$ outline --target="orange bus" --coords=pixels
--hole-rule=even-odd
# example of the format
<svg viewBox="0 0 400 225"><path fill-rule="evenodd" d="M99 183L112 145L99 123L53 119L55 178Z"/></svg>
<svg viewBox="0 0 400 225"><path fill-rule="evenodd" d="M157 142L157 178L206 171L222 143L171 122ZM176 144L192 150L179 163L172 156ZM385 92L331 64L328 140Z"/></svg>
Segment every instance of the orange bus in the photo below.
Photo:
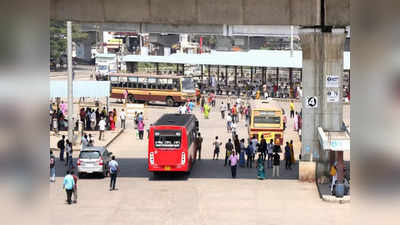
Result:
<svg viewBox="0 0 400 225"><path fill-rule="evenodd" d="M139 101L146 102L165 102L169 106L179 105L190 100L195 100L196 96L196 91L194 82L192 77L171 75L160 75L138 74L110 74L109 78L111 85L111 97L123 99L124 93L126 90L128 93L128 100L131 102Z"/></svg>
<svg viewBox="0 0 400 225"><path fill-rule="evenodd" d="M152 172L175 171L189 172L191 170L192 166L196 159L196 151L195 140L199 127L198 119L192 114L165 114L160 118L150 127L149 132L148 155L148 170Z"/></svg>

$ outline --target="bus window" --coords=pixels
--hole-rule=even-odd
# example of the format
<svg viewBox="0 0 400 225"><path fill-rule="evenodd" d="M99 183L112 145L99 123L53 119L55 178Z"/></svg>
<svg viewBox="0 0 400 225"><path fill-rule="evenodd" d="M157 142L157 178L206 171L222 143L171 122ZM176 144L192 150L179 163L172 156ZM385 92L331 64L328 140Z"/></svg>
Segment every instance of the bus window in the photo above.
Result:
<svg viewBox="0 0 400 225"><path fill-rule="evenodd" d="M160 78L156 78L156 89L160 89L158 90L162 89L162 87L160 81L161 79Z"/></svg>
<svg viewBox="0 0 400 225"><path fill-rule="evenodd" d="M139 77L138 80L138 88L147 88L147 78Z"/></svg>
<svg viewBox="0 0 400 225"><path fill-rule="evenodd" d="M187 78L182 78L182 90L185 91L193 91L195 90L195 86L192 78L186 77Z"/></svg>
<svg viewBox="0 0 400 225"><path fill-rule="evenodd" d="M178 91L180 91L181 87L180 89L180 80L178 79L173 79L173 88L177 90Z"/></svg>
<svg viewBox="0 0 400 225"><path fill-rule="evenodd" d="M110 80L112 88L113 87L118 87L119 85L119 77L117 76L110 76Z"/></svg>
<svg viewBox="0 0 400 225"><path fill-rule="evenodd" d="M172 90L173 88L173 79L167 79L167 89Z"/></svg>
<svg viewBox="0 0 400 225"><path fill-rule="evenodd" d="M164 78L159 78L159 82L161 87L160 89L165 89L163 90L168 89L167 87L168 83L167 85L168 81L168 79Z"/></svg>
<svg viewBox="0 0 400 225"><path fill-rule="evenodd" d="M148 78L148 88L151 89L157 89L156 85L157 87L157 82L156 78L150 78L152 77Z"/></svg>
<svg viewBox="0 0 400 225"><path fill-rule="evenodd" d="M120 87L127 87L127 77L121 76L120 79Z"/></svg>
<svg viewBox="0 0 400 225"><path fill-rule="evenodd" d="M138 78L136 77L128 77L128 86L131 88L137 88L137 84Z"/></svg>
<svg viewBox="0 0 400 225"><path fill-rule="evenodd" d="M155 130L154 135L154 139L155 147L158 148L180 148L181 144L181 132L177 130Z"/></svg>

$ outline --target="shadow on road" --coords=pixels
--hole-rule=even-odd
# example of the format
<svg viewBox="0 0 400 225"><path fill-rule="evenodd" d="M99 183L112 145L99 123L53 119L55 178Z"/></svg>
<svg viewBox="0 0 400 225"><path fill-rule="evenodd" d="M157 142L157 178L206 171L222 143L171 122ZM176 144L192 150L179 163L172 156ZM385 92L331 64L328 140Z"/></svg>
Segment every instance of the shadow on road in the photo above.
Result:
<svg viewBox="0 0 400 225"><path fill-rule="evenodd" d="M120 172L119 177L149 178L150 181L177 180L200 179L208 179L212 178L221 179L231 179L231 171L229 166L224 167L224 160L221 159L217 160L205 159L196 161L190 173L164 173L154 174L147 169L147 158L123 158L118 160L120 167ZM285 167L284 161L281 161L280 172L280 177L272 178L272 168L265 168L266 178L269 179L284 179L282 180L298 179L298 162L292 166L292 170L286 170ZM255 163L253 163L253 168L245 168L237 167L237 179L256 179L257 171L255 167ZM56 177L64 177L66 170L64 164L65 163L58 160L56 162ZM93 174L93 177L90 173L89 176L84 176L85 179L101 179L101 176Z"/></svg>

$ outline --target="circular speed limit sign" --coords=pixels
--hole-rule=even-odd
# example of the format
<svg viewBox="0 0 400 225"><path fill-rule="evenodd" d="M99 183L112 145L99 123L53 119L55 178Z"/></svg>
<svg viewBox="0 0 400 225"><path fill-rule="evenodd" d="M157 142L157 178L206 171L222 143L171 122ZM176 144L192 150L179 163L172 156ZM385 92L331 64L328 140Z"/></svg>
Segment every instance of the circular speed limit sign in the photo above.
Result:
<svg viewBox="0 0 400 225"><path fill-rule="evenodd" d="M318 107L318 98L316 96L312 96L310 97L306 97L305 100L305 104L307 108L314 108Z"/></svg>

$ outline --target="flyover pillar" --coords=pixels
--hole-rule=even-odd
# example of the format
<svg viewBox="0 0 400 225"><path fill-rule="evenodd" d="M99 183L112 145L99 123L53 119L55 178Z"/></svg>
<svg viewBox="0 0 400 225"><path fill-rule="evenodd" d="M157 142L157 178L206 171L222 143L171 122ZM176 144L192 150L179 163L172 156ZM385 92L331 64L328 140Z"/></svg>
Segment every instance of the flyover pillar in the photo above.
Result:
<svg viewBox="0 0 400 225"><path fill-rule="evenodd" d="M318 133L318 127L322 127L324 131L341 131L343 118L342 101L342 88L341 90L343 75L343 57L345 36L344 29L335 29L331 32L322 32L318 29L301 29L299 35L301 40L303 60L302 80L303 96L301 100L302 104L302 143L301 156L302 162L327 162L326 165L329 165L329 154L323 150L320 145ZM300 163L299 179L311 179L315 178L315 163L312 169L309 164L305 167ZM310 97L315 97L318 103L312 107L306 100ZM306 175L306 171L302 170L307 167L309 173L314 173L314 175ZM318 168L326 170L330 168Z"/></svg>

